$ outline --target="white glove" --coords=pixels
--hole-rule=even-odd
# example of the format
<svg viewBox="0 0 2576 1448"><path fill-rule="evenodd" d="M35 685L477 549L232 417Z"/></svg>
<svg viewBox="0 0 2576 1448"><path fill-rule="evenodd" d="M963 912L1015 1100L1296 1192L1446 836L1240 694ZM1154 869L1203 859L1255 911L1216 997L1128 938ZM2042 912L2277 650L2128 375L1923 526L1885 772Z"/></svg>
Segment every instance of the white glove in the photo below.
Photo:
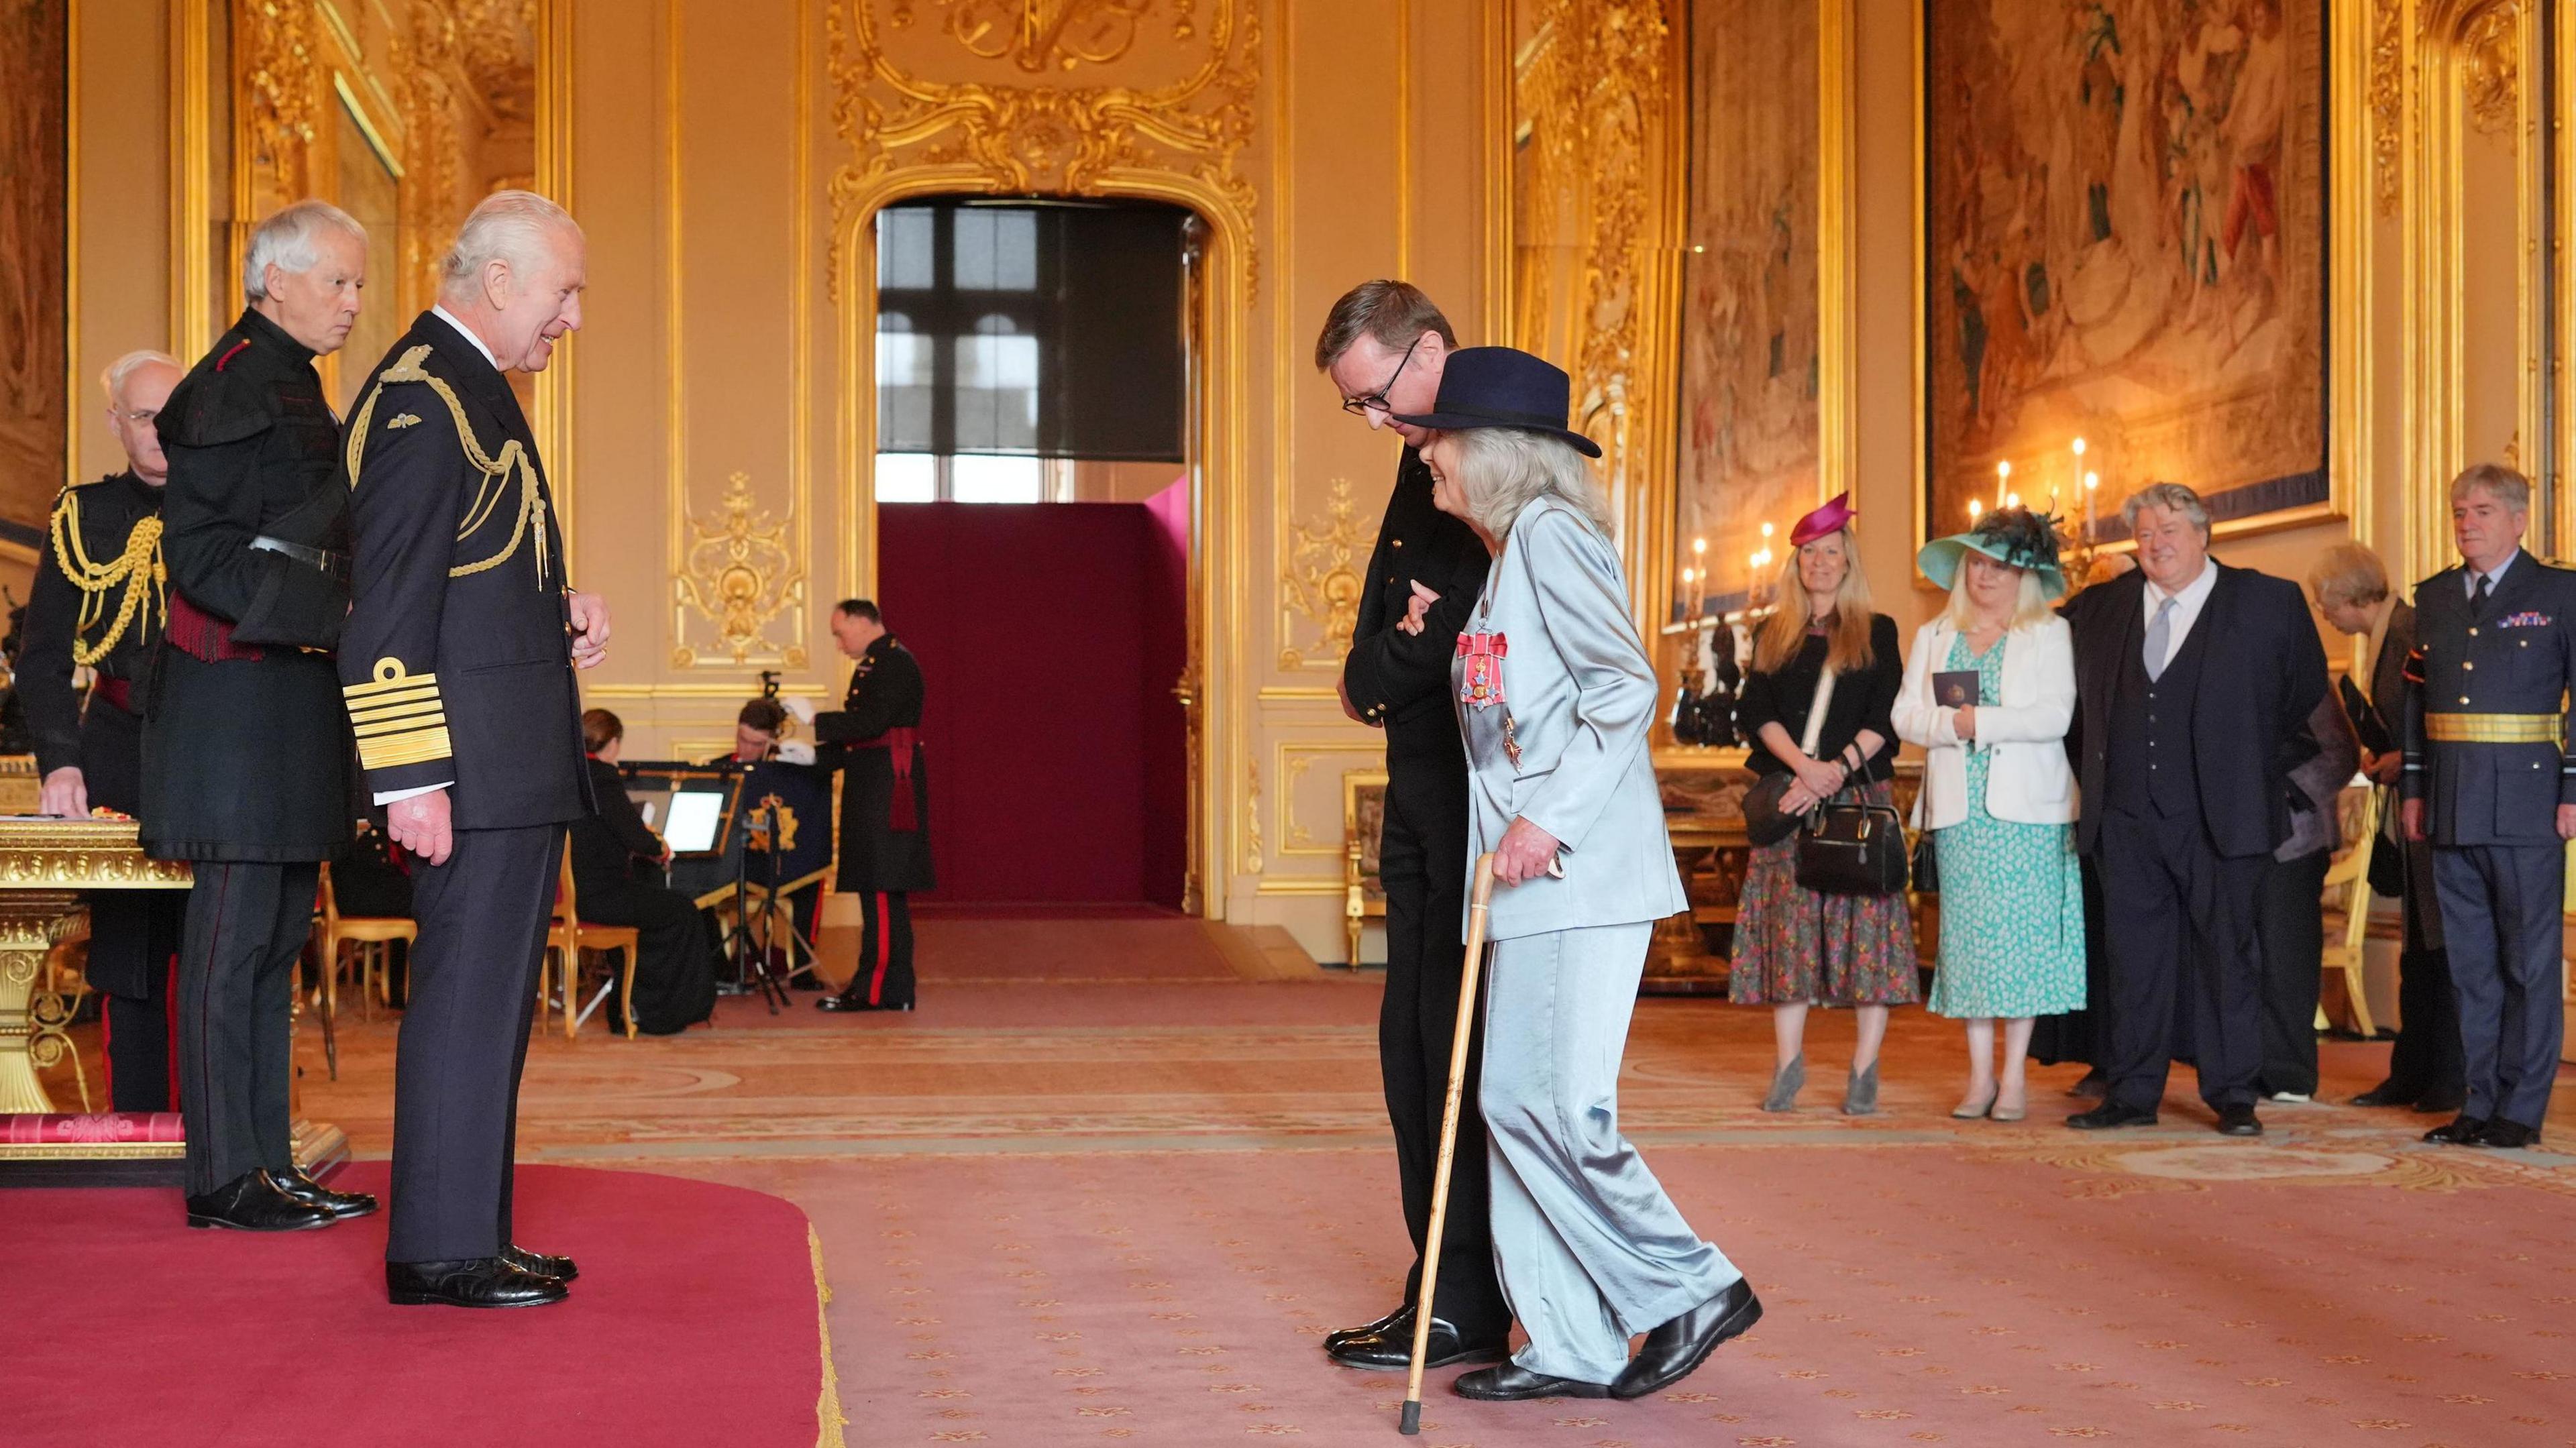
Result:
<svg viewBox="0 0 2576 1448"><path fill-rule="evenodd" d="M806 698L793 696L781 696L780 701L789 713L801 722L809 726L814 722L816 711L812 702Z"/></svg>
<svg viewBox="0 0 2576 1448"><path fill-rule="evenodd" d="M777 757L780 761L797 765L813 765L816 760L816 750L812 743L800 739L780 742L776 747Z"/></svg>

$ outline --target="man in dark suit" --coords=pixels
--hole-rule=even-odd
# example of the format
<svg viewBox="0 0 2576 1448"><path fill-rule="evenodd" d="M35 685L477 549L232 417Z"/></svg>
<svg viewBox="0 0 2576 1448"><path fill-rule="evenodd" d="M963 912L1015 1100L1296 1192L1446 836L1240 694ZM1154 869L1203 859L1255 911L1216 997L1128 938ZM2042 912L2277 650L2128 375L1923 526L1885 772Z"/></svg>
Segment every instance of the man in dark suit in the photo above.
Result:
<svg viewBox="0 0 2576 1448"><path fill-rule="evenodd" d="M418 857L410 998L399 1042L386 1281L392 1303L514 1308L562 1300L575 1265L514 1245L511 1193L517 1095L544 936L557 889L566 824L592 813L573 670L599 662L609 633L605 604L568 588L564 550L532 432L503 372L545 368L557 339L580 325L585 252L579 227L555 204L526 191L498 191L473 209L442 266L441 303L419 317L373 372L348 430L356 584L338 671L368 788L395 842Z"/></svg>
<svg viewBox="0 0 2576 1448"><path fill-rule="evenodd" d="M2248 1136L2261 1132L2254 1106L2263 1055L2259 907L2274 852L2290 833L2290 774L2316 747L2301 728L2328 685L2323 649L2297 585L2209 559L2209 516L2194 491L2160 482L2133 494L2124 511L2140 554L2140 572L2113 581L2073 617L2081 727L2079 849L2100 861L2110 957L2106 1100L2067 1124L2089 1130L2155 1123L2171 1058L2191 1059L2222 1134Z"/></svg>
<svg viewBox="0 0 2576 1448"><path fill-rule="evenodd" d="M1401 1371L1409 1362L1464 960L1461 932L1469 810L1467 761L1449 698L1452 656L1491 560L1469 526L1432 506L1433 481L1417 450L1428 434L1392 416L1432 412L1456 334L1425 293L1402 281L1376 280L1359 285L1336 302L1318 340L1315 361L1339 392L1343 409L1404 438L1396 479L1366 576L1339 692L1349 717L1385 731L1388 778L1380 856L1386 911L1387 972L1380 1019L1381 1069L1396 1149L1403 1212L1416 1252L1402 1304L1373 1323L1328 1335L1326 1350L1345 1367ZM1486 1129L1475 1099L1482 1045L1480 1025L1471 1047L1451 1180L1429 1351L1430 1364L1500 1360L1512 1318L1493 1267L1484 1159ZM1417 594L1434 599L1419 634L1397 629Z"/></svg>
<svg viewBox="0 0 2576 1448"><path fill-rule="evenodd" d="M2370 867L2375 883L2396 883L2403 904L2398 993L2400 1024L2385 1079L2351 1101L2363 1107L2401 1106L2436 1115L2456 1114L2465 1100L2465 1077L2457 1012L2442 931L2429 842L2407 839L2393 807L2383 822ZM2393 592L2383 563L2367 545L2347 542L2328 549L2310 568L2308 582L2319 611L2336 631L2365 639L2369 665L2354 691L2362 696L2351 712L2362 746L2361 770L2376 786L2393 791L2401 784L2407 700L2406 665L2416 643L2415 610Z"/></svg>
<svg viewBox="0 0 2576 1448"><path fill-rule="evenodd" d="M364 230L338 208L310 200L286 207L253 229L244 256L247 308L165 401L156 425L169 465L162 542L170 577L168 626L145 689L140 841L150 855L194 864L179 964L181 1096L187 1143L187 1212L191 1226L271 1231L310 1229L375 1209L373 1198L325 1190L296 1171L289 1124L290 1022L295 969L310 930L321 862L350 838L349 730L339 712L332 654L347 610L347 497L339 434L313 362L343 344L357 314L366 258Z"/></svg>
<svg viewBox="0 0 2576 1448"><path fill-rule="evenodd" d="M104 373L108 421L128 459L126 470L62 491L55 504L27 604L15 679L38 759L43 814L85 819L94 805L139 818L142 727L137 694L167 606L161 506L168 465L156 429L157 416L183 373L176 360L156 351L136 351L118 359ZM177 1110L170 1059L171 981L187 900L179 891L91 892L85 976L103 1000L102 1024L110 1100L117 1111L158 1112ZM85 698L75 688L75 671L84 666L95 672Z"/></svg>
<svg viewBox="0 0 2576 1448"><path fill-rule="evenodd" d="M801 699L789 702L811 724L820 762L845 771L840 808L836 889L859 896L862 910L862 942L856 970L845 990L814 1002L822 1011L911 1011L916 1003L909 893L935 888L929 830L929 791L920 729L926 695L920 664L887 630L878 607L868 599L849 599L837 604L831 622L836 645L854 664L843 708L815 714Z"/></svg>
<svg viewBox="0 0 2576 1448"><path fill-rule="evenodd" d="M2576 833L2576 761L2566 729L2567 691L2576 681L2576 573L2545 565L2519 548L2529 515L2529 483L2512 469L2483 463L2465 470L2450 487L2455 538L2464 562L2419 583L2401 785L2403 822L2409 840L2429 840L2465 1056L2466 1098L2457 1118L2427 1134L2426 1141L2514 1149L2533 1145L2543 1124L2561 1055L2565 845Z"/></svg>

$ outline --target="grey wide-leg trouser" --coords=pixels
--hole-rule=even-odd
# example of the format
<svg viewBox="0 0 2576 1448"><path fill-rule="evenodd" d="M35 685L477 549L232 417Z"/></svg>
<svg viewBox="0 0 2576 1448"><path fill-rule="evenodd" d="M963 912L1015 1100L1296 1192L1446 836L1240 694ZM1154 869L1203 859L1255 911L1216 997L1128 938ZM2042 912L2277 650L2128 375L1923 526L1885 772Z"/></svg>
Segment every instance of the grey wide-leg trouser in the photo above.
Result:
<svg viewBox="0 0 2576 1448"><path fill-rule="evenodd" d="M1716 1247L1696 1236L1617 1124L1616 1082L1652 925L1648 922L1539 934L1496 942L1488 969L1481 1105L1490 1130L1489 1167L1494 1255L1506 1297L1531 1340L1514 1359L1529 1371L1577 1381L1609 1383L1627 1363L1627 1341L1718 1295L1742 1276Z"/></svg>

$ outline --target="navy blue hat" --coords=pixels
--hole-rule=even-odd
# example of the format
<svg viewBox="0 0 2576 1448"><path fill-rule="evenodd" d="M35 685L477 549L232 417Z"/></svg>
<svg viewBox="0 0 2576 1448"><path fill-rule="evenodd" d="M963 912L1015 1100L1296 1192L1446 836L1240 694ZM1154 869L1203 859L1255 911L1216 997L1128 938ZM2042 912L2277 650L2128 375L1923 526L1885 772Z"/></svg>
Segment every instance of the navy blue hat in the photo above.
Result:
<svg viewBox="0 0 2576 1448"><path fill-rule="evenodd" d="M1601 448L1590 439L1567 428L1571 382L1565 372L1537 356L1508 347L1490 346L1461 349L1448 355L1433 413L1394 416L1395 422L1444 431L1497 427L1519 428L1560 438L1591 458L1601 456Z"/></svg>

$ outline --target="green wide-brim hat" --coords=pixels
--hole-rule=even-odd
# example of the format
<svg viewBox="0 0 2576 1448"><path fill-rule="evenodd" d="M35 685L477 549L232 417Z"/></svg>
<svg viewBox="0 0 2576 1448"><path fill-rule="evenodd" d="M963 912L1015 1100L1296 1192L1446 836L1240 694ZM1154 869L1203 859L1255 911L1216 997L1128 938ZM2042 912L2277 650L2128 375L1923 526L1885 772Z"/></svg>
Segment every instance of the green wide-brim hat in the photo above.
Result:
<svg viewBox="0 0 2576 1448"><path fill-rule="evenodd" d="M1918 553L1917 567L1936 585L1947 590L1955 585L1963 554L1971 549L2006 565L2038 574L2045 597L2054 601L2068 591L2059 557L2061 545L2053 520L2018 507L1988 512L1973 530L1929 541Z"/></svg>

